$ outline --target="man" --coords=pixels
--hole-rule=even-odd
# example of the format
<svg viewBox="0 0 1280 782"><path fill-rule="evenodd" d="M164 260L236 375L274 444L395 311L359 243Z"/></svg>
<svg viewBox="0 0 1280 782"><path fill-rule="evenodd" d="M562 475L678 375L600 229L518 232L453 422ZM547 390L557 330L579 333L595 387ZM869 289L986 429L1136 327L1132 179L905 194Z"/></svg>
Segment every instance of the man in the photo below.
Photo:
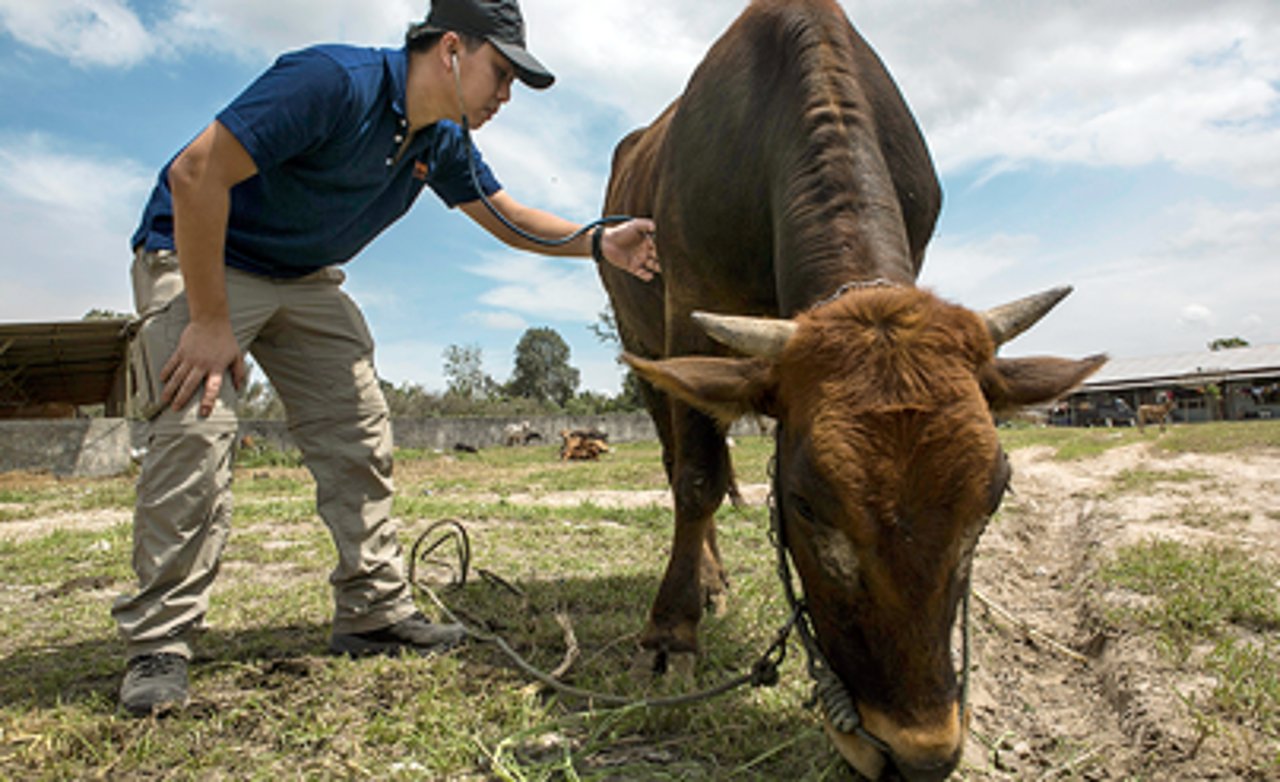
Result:
<svg viewBox="0 0 1280 782"><path fill-rule="evenodd" d="M232 445L236 435L235 393L246 377L243 353L250 350L284 401L290 432L317 484L317 507L336 543L339 561L331 576L335 605L330 651L355 655L446 649L463 639L460 627L430 623L414 607L390 513L392 444L388 413L372 363L373 343L358 308L339 289L344 276L337 268L407 210L424 185L511 246L563 255L594 255L649 280L657 269L650 220L636 220L590 233L555 249L545 249L507 229L479 200L482 194L516 226L537 236L567 236L577 225L515 201L503 189L457 125L480 128L510 99L514 78L538 90L551 86L554 77L525 48L523 21L516 0L435 0L426 21L410 27L403 50L323 46L285 55L238 97L163 169L133 241L135 299L143 324L136 342L154 416L137 489L133 559L138 591L119 597L113 608L130 659L119 696L126 712L145 716L186 703L191 636L208 609L208 597L229 528Z"/></svg>

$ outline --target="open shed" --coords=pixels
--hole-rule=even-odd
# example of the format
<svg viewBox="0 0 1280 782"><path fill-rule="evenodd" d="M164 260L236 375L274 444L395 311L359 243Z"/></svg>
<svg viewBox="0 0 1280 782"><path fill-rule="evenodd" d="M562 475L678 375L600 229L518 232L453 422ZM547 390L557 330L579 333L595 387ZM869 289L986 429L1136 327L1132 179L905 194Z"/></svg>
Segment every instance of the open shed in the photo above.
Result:
<svg viewBox="0 0 1280 782"><path fill-rule="evenodd" d="M129 394L128 351L132 319L92 319L79 321L0 324L0 418L40 418L73 416L81 406L104 405L107 417L124 417L127 412Z"/></svg>
<svg viewBox="0 0 1280 782"><path fill-rule="evenodd" d="M1237 420L1280 417L1280 344L1150 357L1112 359L1052 412L1051 422L1072 425L1131 424L1138 406L1172 399L1175 404L1171 415L1175 421Z"/></svg>

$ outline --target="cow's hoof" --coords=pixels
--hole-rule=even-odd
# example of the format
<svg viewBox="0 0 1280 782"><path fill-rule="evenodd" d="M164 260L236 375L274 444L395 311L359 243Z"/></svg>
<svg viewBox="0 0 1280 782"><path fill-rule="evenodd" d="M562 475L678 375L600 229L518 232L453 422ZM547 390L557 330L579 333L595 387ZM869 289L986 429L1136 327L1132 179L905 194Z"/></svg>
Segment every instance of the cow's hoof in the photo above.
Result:
<svg viewBox="0 0 1280 782"><path fill-rule="evenodd" d="M641 648L634 657L629 671L629 675L633 682L640 686L648 685L655 677L665 674L667 664L665 651Z"/></svg>
<svg viewBox="0 0 1280 782"><path fill-rule="evenodd" d="M705 613L715 616L724 616L727 611L728 603L728 597L727 590L722 589L720 590L707 590L704 596L704 609Z"/></svg>
<svg viewBox="0 0 1280 782"><path fill-rule="evenodd" d="M686 652L669 653L667 657L668 678L678 685L685 686L692 685L695 680L695 675L697 658L697 654Z"/></svg>
<svg viewBox="0 0 1280 782"><path fill-rule="evenodd" d="M670 685L685 686L693 683L695 677L697 654L693 652L675 652L642 648L634 658L629 672L630 678L639 686L645 686L657 681L664 682L664 689Z"/></svg>

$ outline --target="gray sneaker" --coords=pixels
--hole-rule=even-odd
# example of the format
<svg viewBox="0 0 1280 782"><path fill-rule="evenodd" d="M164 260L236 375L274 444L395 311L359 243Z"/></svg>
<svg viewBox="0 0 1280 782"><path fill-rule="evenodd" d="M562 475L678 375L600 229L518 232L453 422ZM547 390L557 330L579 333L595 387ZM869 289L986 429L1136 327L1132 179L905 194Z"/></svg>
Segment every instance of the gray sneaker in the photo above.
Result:
<svg viewBox="0 0 1280 782"><path fill-rule="evenodd" d="M159 715L184 707L188 700L188 661L180 655L168 653L138 655L129 660L120 691L120 706L131 715L141 717Z"/></svg>
<svg viewBox="0 0 1280 782"><path fill-rule="evenodd" d="M358 633L332 635L329 648L330 653L355 657L378 655L396 656L406 649L422 653L442 652L458 645L465 639L466 633L459 624L433 624L419 611L412 615L389 626L377 630Z"/></svg>

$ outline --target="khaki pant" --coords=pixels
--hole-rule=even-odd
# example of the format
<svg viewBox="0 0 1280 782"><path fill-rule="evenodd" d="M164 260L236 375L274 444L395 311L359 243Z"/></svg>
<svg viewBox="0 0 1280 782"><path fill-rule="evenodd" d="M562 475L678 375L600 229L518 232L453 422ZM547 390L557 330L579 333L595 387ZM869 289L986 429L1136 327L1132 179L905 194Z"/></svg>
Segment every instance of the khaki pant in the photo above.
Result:
<svg viewBox="0 0 1280 782"><path fill-rule="evenodd" d="M374 371L372 339L358 307L339 289L345 275L333 267L297 280L272 280L228 268L226 282L232 326L241 349L249 352L269 378L285 406L289 430L315 480L318 512L331 530L339 560L330 577L335 599L334 633L364 632L401 620L415 610L403 572L402 554L390 516L392 500L392 441L388 410ZM139 251L132 266L136 305L144 320L138 335L138 384L153 404L146 451L137 485L134 531L133 566L138 578L137 592L118 597L112 609L131 656L165 651L191 657L190 636L208 610L210 591L230 528L233 445L237 436L236 395L228 373L212 415L198 417L198 392L181 412L160 406L160 370L171 355L189 318L175 254Z"/></svg>

